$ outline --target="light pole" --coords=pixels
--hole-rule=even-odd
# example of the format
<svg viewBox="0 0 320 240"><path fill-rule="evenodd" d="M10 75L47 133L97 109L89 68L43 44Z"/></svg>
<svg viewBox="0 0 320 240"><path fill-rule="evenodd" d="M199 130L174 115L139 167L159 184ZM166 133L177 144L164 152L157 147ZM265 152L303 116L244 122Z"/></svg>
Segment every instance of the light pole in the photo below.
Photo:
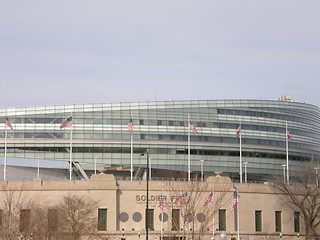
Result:
<svg viewBox="0 0 320 240"><path fill-rule="evenodd" d="M315 167L314 169L316 170L316 185L318 188L319 184L318 173L319 167Z"/></svg>
<svg viewBox="0 0 320 240"><path fill-rule="evenodd" d="M94 160L94 173L97 174L97 167L96 163L97 157L95 157Z"/></svg>
<svg viewBox="0 0 320 240"><path fill-rule="evenodd" d="M38 156L37 167L37 177L39 180L40 176L40 161Z"/></svg>
<svg viewBox="0 0 320 240"><path fill-rule="evenodd" d="M283 167L283 175L284 181L283 179L285 185L286 181L286 166L288 165L285 164L280 165Z"/></svg>
<svg viewBox="0 0 320 240"><path fill-rule="evenodd" d="M203 183L204 179L204 175L203 168L204 160L202 160L204 159L200 160L201 166L201 180Z"/></svg>
<svg viewBox="0 0 320 240"><path fill-rule="evenodd" d="M152 162L150 158L149 157L148 163L149 161L149 175L148 175L150 182L152 179Z"/></svg>
<svg viewBox="0 0 320 240"><path fill-rule="evenodd" d="M146 173L147 171L146 182L146 205L145 220L146 236L146 240L148 240L148 219L149 203L149 149L146 149L147 159L147 169ZM142 156L145 154L141 154Z"/></svg>
<svg viewBox="0 0 320 240"><path fill-rule="evenodd" d="M245 171L245 183L247 183L247 166L248 162L245 162L243 163L244 165L245 170L244 168Z"/></svg>

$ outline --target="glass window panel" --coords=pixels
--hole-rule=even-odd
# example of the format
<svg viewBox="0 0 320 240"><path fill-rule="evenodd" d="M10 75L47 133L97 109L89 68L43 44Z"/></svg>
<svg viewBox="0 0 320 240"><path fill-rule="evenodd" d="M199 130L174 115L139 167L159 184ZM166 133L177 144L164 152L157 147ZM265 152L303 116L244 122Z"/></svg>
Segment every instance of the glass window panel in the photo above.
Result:
<svg viewBox="0 0 320 240"><path fill-rule="evenodd" d="M146 225L149 230L154 230L154 209L148 209L147 214L147 223Z"/></svg>
<svg viewBox="0 0 320 240"><path fill-rule="evenodd" d="M19 231L22 232L27 232L29 230L30 222L30 209L23 209L21 210L20 211L20 222Z"/></svg>
<svg viewBox="0 0 320 240"><path fill-rule="evenodd" d="M180 209L172 209L172 231L179 231L180 225Z"/></svg>
<svg viewBox="0 0 320 240"><path fill-rule="evenodd" d="M107 209L98 209L98 231L106 231L107 229Z"/></svg>
<svg viewBox="0 0 320 240"><path fill-rule="evenodd" d="M294 212L294 232L298 233L299 231L300 233L300 212Z"/></svg>
<svg viewBox="0 0 320 240"><path fill-rule="evenodd" d="M48 209L48 226L49 232L54 232L58 230L58 210L56 209Z"/></svg>
<svg viewBox="0 0 320 240"><path fill-rule="evenodd" d="M255 211L255 231L257 232L261 232L262 230L262 211Z"/></svg>
<svg viewBox="0 0 320 240"><path fill-rule="evenodd" d="M0 210L0 228L4 227L3 226L3 210Z"/></svg>
<svg viewBox="0 0 320 240"><path fill-rule="evenodd" d="M281 220L282 216L281 218L282 212L280 211L276 211L275 214L275 231L277 232L281 232L282 230L282 218Z"/></svg>
<svg viewBox="0 0 320 240"><path fill-rule="evenodd" d="M226 210L224 209L220 209L219 212L219 231L226 231Z"/></svg>

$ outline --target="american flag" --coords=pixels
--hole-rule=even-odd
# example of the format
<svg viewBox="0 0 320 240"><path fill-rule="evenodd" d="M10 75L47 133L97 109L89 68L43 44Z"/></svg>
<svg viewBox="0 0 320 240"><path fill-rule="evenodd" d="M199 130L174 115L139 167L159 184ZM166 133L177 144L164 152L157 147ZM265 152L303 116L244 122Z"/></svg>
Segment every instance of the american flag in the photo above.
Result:
<svg viewBox="0 0 320 240"><path fill-rule="evenodd" d="M289 131L286 131L286 136L288 140L291 140L292 137Z"/></svg>
<svg viewBox="0 0 320 240"><path fill-rule="evenodd" d="M233 211L235 207L238 203L239 201L239 197L236 191L234 191L232 202L231 207L231 211Z"/></svg>
<svg viewBox="0 0 320 240"><path fill-rule="evenodd" d="M7 117L6 120L6 124L12 131L13 129L12 125L8 118Z"/></svg>
<svg viewBox="0 0 320 240"><path fill-rule="evenodd" d="M161 210L162 211L163 211L164 205L164 198L162 195L159 202L159 207Z"/></svg>
<svg viewBox="0 0 320 240"><path fill-rule="evenodd" d="M194 133L198 133L198 132L195 127L193 123L190 121L189 124L189 129L193 131Z"/></svg>
<svg viewBox="0 0 320 240"><path fill-rule="evenodd" d="M186 192L184 193L176 199L173 203L174 204L185 203L189 201L188 193Z"/></svg>
<svg viewBox="0 0 320 240"><path fill-rule="evenodd" d="M211 192L205 201L203 205L203 206L207 206L209 203L213 202L213 192Z"/></svg>
<svg viewBox="0 0 320 240"><path fill-rule="evenodd" d="M134 127L134 125L132 119L133 118L131 118L128 123L128 130L129 132L133 131Z"/></svg>
<svg viewBox="0 0 320 240"><path fill-rule="evenodd" d="M72 119L73 121L72 116L70 116L70 117L63 121L60 126L60 129L67 127L71 127L72 125Z"/></svg>
<svg viewBox="0 0 320 240"><path fill-rule="evenodd" d="M241 127L239 126L236 131L236 137L239 138L241 130Z"/></svg>

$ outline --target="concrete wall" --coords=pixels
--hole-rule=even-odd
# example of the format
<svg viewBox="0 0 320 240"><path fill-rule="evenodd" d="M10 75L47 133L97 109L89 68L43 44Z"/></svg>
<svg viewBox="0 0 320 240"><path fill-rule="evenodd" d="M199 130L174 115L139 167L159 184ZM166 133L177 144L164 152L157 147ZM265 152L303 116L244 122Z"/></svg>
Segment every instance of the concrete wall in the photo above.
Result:
<svg viewBox="0 0 320 240"><path fill-rule="evenodd" d="M44 181L40 179L35 179L32 181L14 181L0 182L0 199L3 199L3 195L5 191L22 191L25 198L35 201L38 206L52 208L61 201L63 196L75 194L89 200L93 200L98 202L98 208L108 208L107 217L107 232L100 232L113 239L122 237L123 232L127 239L138 239L138 232L144 238L145 229L146 189L146 181L116 181L112 175L102 174L92 175L91 180L83 181L78 180L72 181L65 180L55 181ZM240 235L245 238L256 239L263 239L270 238L279 239L279 232L275 232L275 211L282 211L282 233L285 239L290 239L297 238L297 233L294 233L293 212L280 201L271 184L233 184L228 177L209 177L207 182L196 183L198 190L193 191L204 191L199 199L201 206L211 191L214 191L216 201L225 193L219 205L215 205L215 213L214 220L215 224L214 231L217 236L221 233L218 229L218 209L226 209L227 221L226 234L230 237L237 237L235 211L230 210L234 190L237 186L240 196L239 201ZM149 181L149 208L154 210L154 230L150 231L150 239L159 239L162 227L164 230L164 236L180 236L183 231L177 232L171 232L171 208L179 208L182 206L172 204L172 201L181 195L184 191L191 191L190 187L193 183L183 182L171 182ZM163 195L167 197L165 204L164 212L168 215L169 219L162 224L159 217L161 213L159 206L159 196ZM255 210L262 210L262 232L255 232ZM211 223L207 228L206 238L209 238L213 231ZM132 216L136 213L140 213L143 218L139 221ZM300 222L301 228L300 236L303 236L303 222L301 218ZM128 219L120 218L121 213L124 217L127 213ZM206 207L214 209L213 204ZM199 211L207 211L205 208Z"/></svg>

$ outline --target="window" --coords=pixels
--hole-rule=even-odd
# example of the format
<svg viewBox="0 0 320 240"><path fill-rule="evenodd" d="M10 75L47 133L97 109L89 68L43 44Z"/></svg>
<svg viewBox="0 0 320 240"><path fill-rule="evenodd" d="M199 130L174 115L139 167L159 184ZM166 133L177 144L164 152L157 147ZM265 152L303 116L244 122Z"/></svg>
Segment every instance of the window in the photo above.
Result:
<svg viewBox="0 0 320 240"><path fill-rule="evenodd" d="M258 211L260 210L256 211L255 212L255 231L257 232L261 232L262 230L262 211Z"/></svg>
<svg viewBox="0 0 320 240"><path fill-rule="evenodd" d="M180 210L178 209L172 209L172 231L178 231L180 227Z"/></svg>
<svg viewBox="0 0 320 240"><path fill-rule="evenodd" d="M226 210L224 209L220 209L219 212L219 231L226 231Z"/></svg>
<svg viewBox="0 0 320 240"><path fill-rule="evenodd" d="M276 232L280 232L282 231L281 216L282 212L280 211L276 211L275 214L275 230Z"/></svg>
<svg viewBox="0 0 320 240"><path fill-rule="evenodd" d="M298 233L299 231L300 233L300 212L294 212L294 232Z"/></svg>
<svg viewBox="0 0 320 240"><path fill-rule="evenodd" d="M104 209L98 209L98 231L106 231L107 229L107 209L103 208Z"/></svg>
<svg viewBox="0 0 320 240"><path fill-rule="evenodd" d="M146 223L147 228L150 230L154 230L154 209L148 209L147 215L147 219L148 221Z"/></svg>
<svg viewBox="0 0 320 240"><path fill-rule="evenodd" d="M0 228L2 228L3 222L3 210L0 210Z"/></svg>
<svg viewBox="0 0 320 240"><path fill-rule="evenodd" d="M27 232L29 230L30 220L30 209L23 209L21 210L20 211L20 224L19 228L20 232Z"/></svg>
<svg viewBox="0 0 320 240"><path fill-rule="evenodd" d="M50 232L53 232L58 230L58 210L56 209L48 209L48 227Z"/></svg>

